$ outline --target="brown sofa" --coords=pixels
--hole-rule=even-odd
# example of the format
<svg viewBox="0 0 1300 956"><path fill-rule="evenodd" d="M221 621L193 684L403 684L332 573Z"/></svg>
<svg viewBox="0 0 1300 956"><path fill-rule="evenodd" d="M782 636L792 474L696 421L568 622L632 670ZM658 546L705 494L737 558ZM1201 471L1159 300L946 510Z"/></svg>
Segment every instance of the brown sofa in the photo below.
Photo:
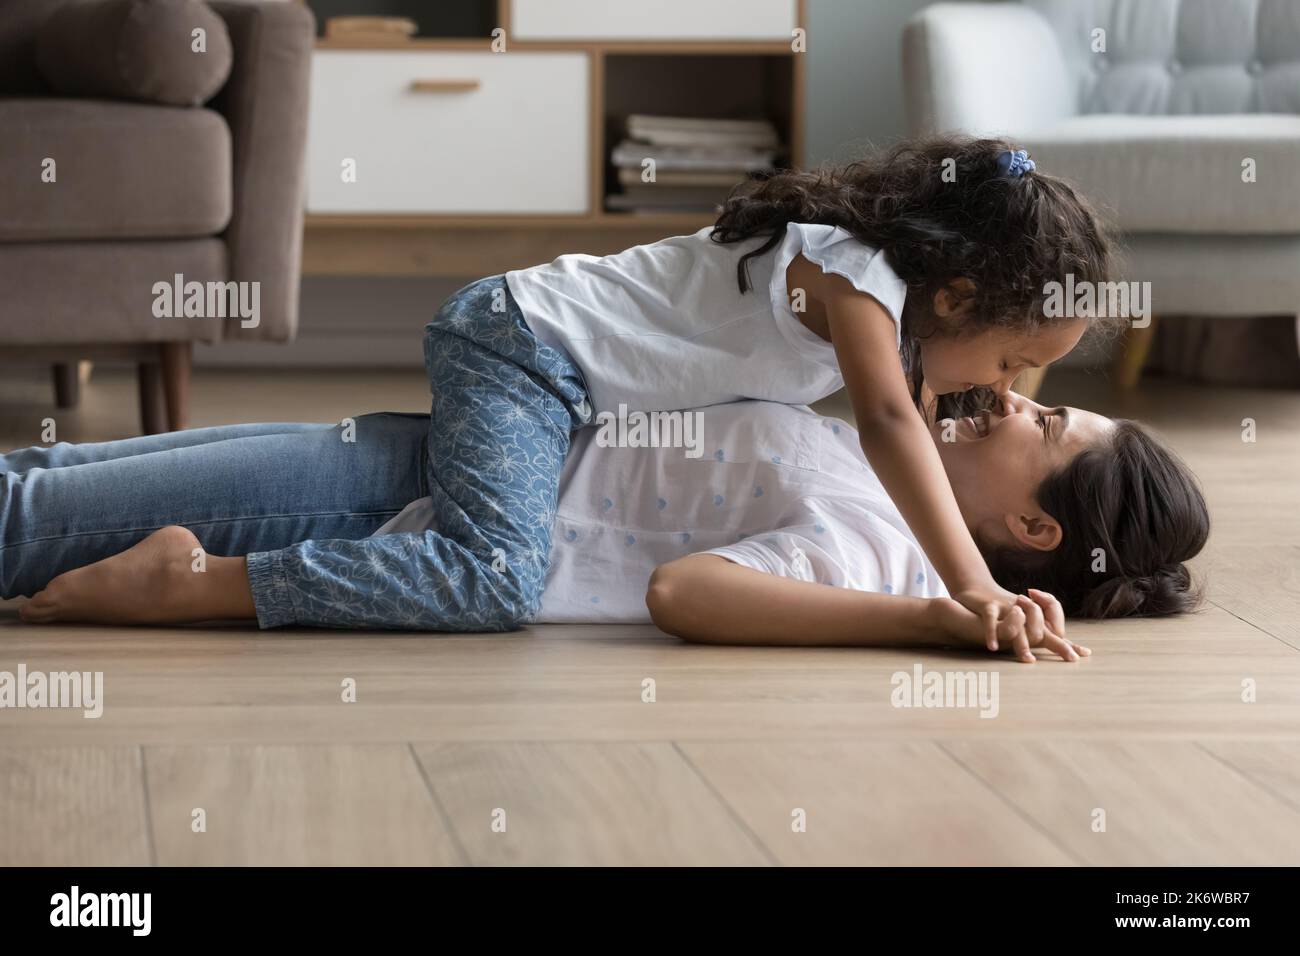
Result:
<svg viewBox="0 0 1300 956"><path fill-rule="evenodd" d="M65 408L77 402L77 360L123 357L138 363L143 428L147 433L185 427L192 344L230 339L290 340L296 331L302 219L302 185L313 18L306 6L295 2L214 2L204 5L195 0L0 0L0 293L0 365L37 362L53 365L57 404ZM161 285L204 290L186 316L185 298L163 293ZM202 24L208 48L190 55L190 21ZM178 22L159 33L159 22L169 17Z"/></svg>

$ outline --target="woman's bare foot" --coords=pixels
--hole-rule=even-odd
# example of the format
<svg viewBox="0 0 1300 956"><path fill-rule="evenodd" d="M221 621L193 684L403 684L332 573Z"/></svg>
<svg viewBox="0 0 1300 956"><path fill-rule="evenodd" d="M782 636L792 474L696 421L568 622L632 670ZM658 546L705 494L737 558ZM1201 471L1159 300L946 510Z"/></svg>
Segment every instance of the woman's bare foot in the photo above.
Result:
<svg viewBox="0 0 1300 956"><path fill-rule="evenodd" d="M244 558L205 557L202 563L196 565L196 549L202 549L197 538L191 531L177 525L160 529L122 553L58 576L18 609L22 620L31 624L64 621L117 624L149 624L182 623L229 617L252 616L251 594L245 603L249 614L231 614L232 609L246 606L223 592L241 585L247 593L247 580L231 562L244 566Z"/></svg>

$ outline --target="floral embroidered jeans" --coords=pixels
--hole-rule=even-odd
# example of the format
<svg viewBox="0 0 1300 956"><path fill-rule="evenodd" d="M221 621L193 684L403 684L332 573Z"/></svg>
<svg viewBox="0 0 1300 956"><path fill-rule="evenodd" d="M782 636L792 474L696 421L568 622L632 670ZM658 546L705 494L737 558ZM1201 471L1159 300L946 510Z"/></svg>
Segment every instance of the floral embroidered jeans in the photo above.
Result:
<svg viewBox="0 0 1300 956"><path fill-rule="evenodd" d="M7 597L36 592L58 574L118 553L165 524L186 525L211 554L245 554L259 625L265 628L294 624L324 627L468 631L506 631L536 614L546 574L559 481L572 431L593 418L581 373L566 356L540 342L529 330L501 275L473 283L447 299L425 331L425 361L433 397L430 416L383 413L336 425L276 424L226 426L96 444L37 446L0 456L0 594ZM435 529L370 536L410 502L430 496Z"/></svg>

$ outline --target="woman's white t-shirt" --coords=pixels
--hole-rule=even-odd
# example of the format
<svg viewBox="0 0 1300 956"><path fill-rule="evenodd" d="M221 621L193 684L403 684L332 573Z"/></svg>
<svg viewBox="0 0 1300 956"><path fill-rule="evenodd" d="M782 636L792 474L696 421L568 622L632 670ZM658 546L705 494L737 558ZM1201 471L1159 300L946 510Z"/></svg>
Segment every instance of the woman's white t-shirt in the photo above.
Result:
<svg viewBox="0 0 1300 956"><path fill-rule="evenodd" d="M538 620L542 622L647 622L646 589L655 566L696 552L707 551L761 572L857 590L928 598L948 595L945 587L864 456L855 430L843 421L822 417L805 408L771 403L741 402L685 412L700 417L696 448L603 446L599 427L578 429L562 474L547 578ZM415 501L375 534L437 531L430 498Z"/></svg>
<svg viewBox="0 0 1300 956"><path fill-rule="evenodd" d="M799 254L874 297L894 319L897 339L907 287L879 251L862 243L841 227L791 222L779 246L748 262L751 291L740 293L736 269L741 256L762 244L763 238L725 245L709 239L710 228L601 257L567 254L548 264L506 273L506 281L531 330L543 342L567 354L582 371L595 412L679 410L749 399L808 405L844 386L833 346L805 326L790 307L785 270Z"/></svg>

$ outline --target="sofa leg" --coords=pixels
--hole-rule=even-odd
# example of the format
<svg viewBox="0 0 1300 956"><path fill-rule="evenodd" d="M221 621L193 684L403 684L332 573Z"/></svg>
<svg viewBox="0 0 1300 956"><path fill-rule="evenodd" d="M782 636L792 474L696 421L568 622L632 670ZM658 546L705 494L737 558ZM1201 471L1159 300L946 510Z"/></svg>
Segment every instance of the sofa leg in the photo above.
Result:
<svg viewBox="0 0 1300 956"><path fill-rule="evenodd" d="M161 368L168 429L172 431L188 428L190 387L192 363L192 342L164 342L161 347Z"/></svg>
<svg viewBox="0 0 1300 956"><path fill-rule="evenodd" d="M147 435L158 434L166 431L166 417L163 402L162 375L161 364L157 361L145 360L137 364L137 374L142 432Z"/></svg>
<svg viewBox="0 0 1300 956"><path fill-rule="evenodd" d="M81 380L79 374L78 363L74 362L58 363L53 366L53 381L56 407L60 409L67 409L74 408L79 404Z"/></svg>
<svg viewBox="0 0 1300 956"><path fill-rule="evenodd" d="M1028 368L1020 373L1013 386L1013 391L1035 402L1047 373L1048 366L1037 368Z"/></svg>
<svg viewBox="0 0 1300 956"><path fill-rule="evenodd" d="M1113 360L1111 375L1113 385L1119 390L1128 391L1134 389L1140 381L1141 374L1153 342L1156 323L1156 317L1151 315L1145 327L1135 327L1131 325L1126 329L1121 340L1117 344L1117 350Z"/></svg>

